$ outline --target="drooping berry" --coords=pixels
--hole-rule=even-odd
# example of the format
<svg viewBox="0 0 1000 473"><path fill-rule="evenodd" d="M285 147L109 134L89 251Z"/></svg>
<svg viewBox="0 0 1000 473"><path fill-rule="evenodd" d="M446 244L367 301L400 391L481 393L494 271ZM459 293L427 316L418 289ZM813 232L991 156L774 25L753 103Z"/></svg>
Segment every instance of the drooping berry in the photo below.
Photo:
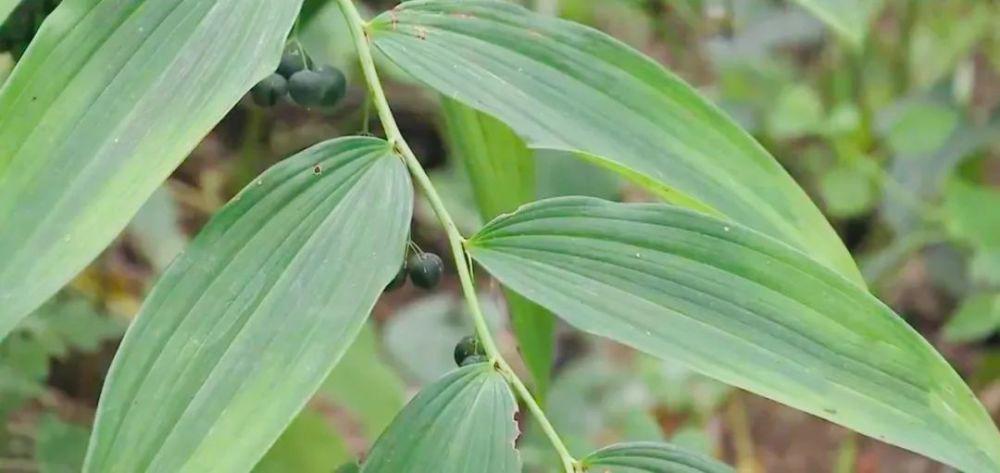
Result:
<svg viewBox="0 0 1000 473"><path fill-rule="evenodd" d="M304 107L310 107L319 106L322 100L324 93L325 81L323 77L315 71L309 70L302 70L292 75L289 80L289 94L296 103Z"/></svg>
<svg viewBox="0 0 1000 473"><path fill-rule="evenodd" d="M407 267L404 261L399 271L390 283L385 287L384 292L390 292L400 288L405 284L407 277Z"/></svg>
<svg viewBox="0 0 1000 473"><path fill-rule="evenodd" d="M454 358L456 365L463 366L468 358L475 356L485 356L485 352L477 336L473 335L469 335L461 339L455 347L454 352Z"/></svg>
<svg viewBox="0 0 1000 473"><path fill-rule="evenodd" d="M298 72L306 69L308 60L301 49L296 47L291 47L286 50L281 59L277 71L277 73L288 79Z"/></svg>
<svg viewBox="0 0 1000 473"><path fill-rule="evenodd" d="M410 279L414 285L424 289L434 289L441 281L444 269L442 260L438 255L431 253L419 253L411 256L408 261L407 266Z"/></svg>
<svg viewBox="0 0 1000 473"><path fill-rule="evenodd" d="M321 106L326 107L334 107L346 95L347 87L347 79L343 72L337 68L328 65L320 67L317 71L327 82L326 89L321 101Z"/></svg>
<svg viewBox="0 0 1000 473"><path fill-rule="evenodd" d="M484 363L488 362L490 360L484 355L474 355L469 357L462 361L459 366L462 367L475 364Z"/></svg>
<svg viewBox="0 0 1000 473"><path fill-rule="evenodd" d="M346 79L342 72L330 66L324 66L314 71L310 70L303 70L295 73L289 80L289 92L294 101L304 107L333 107L346 93Z"/></svg>
<svg viewBox="0 0 1000 473"><path fill-rule="evenodd" d="M271 74L255 86L251 91L251 96L255 104L264 107L270 107L276 105L288 92L288 84L286 79L282 76L278 74Z"/></svg>

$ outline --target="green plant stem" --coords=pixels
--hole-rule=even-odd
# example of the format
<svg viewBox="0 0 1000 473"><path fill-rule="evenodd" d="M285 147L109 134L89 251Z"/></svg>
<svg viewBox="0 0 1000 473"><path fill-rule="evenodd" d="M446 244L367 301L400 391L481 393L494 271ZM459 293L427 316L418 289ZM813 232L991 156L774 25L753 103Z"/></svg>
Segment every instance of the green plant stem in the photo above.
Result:
<svg viewBox="0 0 1000 473"><path fill-rule="evenodd" d="M370 91L366 91L365 96L363 103L363 107L362 118L363 122L362 125L362 133L365 135L369 135L371 131L370 128L372 100Z"/></svg>
<svg viewBox="0 0 1000 473"><path fill-rule="evenodd" d="M244 126L243 139L240 152L242 158L238 164L238 183L237 191L250 182L262 171L264 158L264 149L265 141L264 137L265 133L266 118L261 110L256 107L248 107L246 121Z"/></svg>
<svg viewBox="0 0 1000 473"><path fill-rule="evenodd" d="M361 17L351 0L337 0L347 20L357 49L363 73L376 109L386 134L387 139L406 164L418 186L424 194L445 230L456 264L463 292L473 319L479 337L490 360L510 383L539 423L542 429L559 455L566 473L577 472L577 463L547 418L543 410L525 385L502 356L495 343L478 301L464 239L420 163L403 136L393 115L375 67L367 30L367 24Z"/></svg>

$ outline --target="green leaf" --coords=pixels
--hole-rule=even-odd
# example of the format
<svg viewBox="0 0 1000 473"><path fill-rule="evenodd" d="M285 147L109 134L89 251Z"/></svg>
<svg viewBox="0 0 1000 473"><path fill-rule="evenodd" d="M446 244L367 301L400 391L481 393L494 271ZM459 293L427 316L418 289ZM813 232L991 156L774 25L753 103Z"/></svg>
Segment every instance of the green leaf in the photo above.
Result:
<svg viewBox="0 0 1000 473"><path fill-rule="evenodd" d="M467 243L472 256L498 279L583 330L618 341L662 358L676 360L712 377L971 472L996 471L1000 464L1000 435L980 403L946 361L912 328L868 292L793 248L744 226L663 204L617 204L586 198L546 200L494 221Z"/></svg>
<svg viewBox="0 0 1000 473"><path fill-rule="evenodd" d="M446 97L441 101L452 153L461 159L472 183L476 201L485 220L490 220L503 213L507 213L536 198L536 179L533 153L513 131L501 122L487 115Z"/></svg>
<svg viewBox="0 0 1000 473"><path fill-rule="evenodd" d="M795 0L800 4L846 39L855 47L860 47L866 35L870 24L874 16L880 9L882 5L882 0Z"/></svg>
<svg viewBox="0 0 1000 473"><path fill-rule="evenodd" d="M115 238L153 192L199 142L258 80L273 71L301 1L245 0L66 0L47 18L34 42L0 90L0 229L0 261L0 338L4 337L16 323L66 283Z"/></svg>
<svg viewBox="0 0 1000 473"><path fill-rule="evenodd" d="M70 350L89 352L97 351L104 342L119 338L126 328L126 324L96 310L92 302L81 297L57 297L44 304L32 316L25 320L21 327L40 343L44 344L51 356L64 357L70 354Z"/></svg>
<svg viewBox="0 0 1000 473"><path fill-rule="evenodd" d="M975 283L983 286L996 288L1000 289L1000 247L993 247L991 248L979 248L973 255L970 264L969 272L971 277Z"/></svg>
<svg viewBox="0 0 1000 473"><path fill-rule="evenodd" d="M894 116L890 117L883 133L888 146L895 154L905 158L924 153L930 153L942 147L952 135L959 123L960 116L958 111L948 104L927 100L918 100L900 105Z"/></svg>
<svg viewBox="0 0 1000 473"><path fill-rule="evenodd" d="M819 188L829 214L843 218L856 217L872 209L877 199L875 186L869 174L861 166L843 163L835 166L823 173L820 178Z"/></svg>
<svg viewBox="0 0 1000 473"><path fill-rule="evenodd" d="M422 0L405 3L375 19L370 27L375 46L396 64L440 93L501 119L533 148L573 151L581 158L615 170L667 200L714 214L720 214L791 244L862 285L862 279L850 256L822 214L780 165L757 142L687 84L650 59L601 32L558 19L538 15L511 3L495 0Z"/></svg>
<svg viewBox="0 0 1000 473"><path fill-rule="evenodd" d="M118 339L126 328L124 323L96 310L90 301L83 297L66 293L53 298L34 312L20 325L18 330L24 336L7 339L3 343L30 340L42 349L46 357L65 357L73 350L92 352L98 350L101 344L112 339Z"/></svg>
<svg viewBox="0 0 1000 473"><path fill-rule="evenodd" d="M343 438L334 427L341 427L341 423L332 424L326 417L348 418L356 423L360 430L355 432L350 421L343 431L370 446L405 404L405 385L378 357L376 336L371 323L367 323L324 383L313 403L316 407L304 409L286 430L254 469L254 473L329 473L345 462L353 459Z"/></svg>
<svg viewBox="0 0 1000 473"><path fill-rule="evenodd" d="M544 308L515 292L505 288L504 292L513 332L517 338L519 351L527 367L533 376L534 386L533 392L539 401L544 401L548 392L555 352L556 322L555 317Z"/></svg>
<svg viewBox="0 0 1000 473"><path fill-rule="evenodd" d="M777 139L792 139L821 131L824 127L823 121L825 115L821 97L811 87L804 85L796 85L783 90L768 113L768 132Z"/></svg>
<svg viewBox="0 0 1000 473"><path fill-rule="evenodd" d="M952 342L968 342L983 339L993 334L1000 326L1000 294L978 294L966 299L948 321L943 329L943 336L945 340Z"/></svg>
<svg viewBox="0 0 1000 473"><path fill-rule="evenodd" d="M538 198L546 198L568 196L573 195L595 197L610 200L620 200L622 193L622 184L620 176L591 162L581 160L572 153L554 150L539 150L536 155Z"/></svg>
<svg viewBox="0 0 1000 473"><path fill-rule="evenodd" d="M991 145L1000 134L1000 114L995 113L985 123L973 124L962 121L940 149L911 155L897 156L890 165L889 177L909 192L901 196L892 189L883 189L882 204L879 213L897 235L906 235L920 230L926 216L922 206L915 206L912 198L907 194L914 194L919 200L934 201L939 200L949 176L954 174L958 165ZM923 107L914 103L928 103L922 98L904 101L879 114L878 121L888 128L898 121L898 117L914 107Z"/></svg>
<svg viewBox="0 0 1000 473"><path fill-rule="evenodd" d="M488 473L513 473L521 471L520 459L514 447L517 431L514 415L516 410L515 400L503 377L487 363L467 366L453 372L421 391L396 418L371 451L361 469L362 473L465 473L473 471Z"/></svg>
<svg viewBox="0 0 1000 473"><path fill-rule="evenodd" d="M947 229L957 239L976 247L991 248L1000 248L1000 210L1000 188L996 188L980 185L956 178L949 182L945 190L943 209L945 213Z"/></svg>
<svg viewBox="0 0 1000 473"><path fill-rule="evenodd" d="M510 128L490 116L445 97L442 104L452 151L460 157L469 176L480 213L485 222L503 213L512 212L519 206L537 199L535 163L533 153ZM544 399L551 374L555 340L555 318L542 308L511 291L505 291L513 330L518 340L521 354L535 381L535 390L538 396Z"/></svg>
<svg viewBox="0 0 1000 473"><path fill-rule="evenodd" d="M347 462L337 468L334 473L359 473L360 469L356 462Z"/></svg>
<svg viewBox="0 0 1000 473"><path fill-rule="evenodd" d="M24 337L11 337L0 343L0 420L5 419L7 413L20 407L22 403L32 398L44 394L47 388L45 381L48 377L50 365L49 354L44 346L35 340Z"/></svg>
<svg viewBox="0 0 1000 473"><path fill-rule="evenodd" d="M305 408L288 427L253 470L253 473L328 473L352 458L342 437L335 432L323 415L313 409Z"/></svg>
<svg viewBox="0 0 1000 473"><path fill-rule="evenodd" d="M373 442L403 407L406 400L406 384L382 360L378 352L378 341L375 333L370 324L363 329L337 366L322 386L321 395L348 412L360 425L364 439Z"/></svg>
<svg viewBox="0 0 1000 473"><path fill-rule="evenodd" d="M53 414L44 414L39 422L35 447L35 457L41 473L75 473L80 471L84 458L90 433L86 428L76 425L64 422Z"/></svg>
<svg viewBox="0 0 1000 473"><path fill-rule="evenodd" d="M96 311L89 301L81 297L68 294L53 298L24 320L15 335L0 341L0 419L5 418L6 414L20 407L24 402L44 394L47 388L45 381L49 376L52 358L65 358L72 350L90 352L97 350L103 342L118 338L124 330L124 324Z"/></svg>
<svg viewBox="0 0 1000 473"><path fill-rule="evenodd" d="M398 270L407 240L412 206L412 188L404 166L384 140L354 137L325 142L282 162L258 178L211 219L183 255L175 261L153 289L114 359L98 410L86 471L241 471L250 470L313 394L361 329L375 301Z"/></svg>
<svg viewBox="0 0 1000 473"><path fill-rule="evenodd" d="M16 8L20 2L20 0L0 0L0 25L2 25Z"/></svg>
<svg viewBox="0 0 1000 473"><path fill-rule="evenodd" d="M603 473L734 473L732 468L700 453L691 452L669 444L649 442L636 442L610 446L593 453L581 461L586 470Z"/></svg>

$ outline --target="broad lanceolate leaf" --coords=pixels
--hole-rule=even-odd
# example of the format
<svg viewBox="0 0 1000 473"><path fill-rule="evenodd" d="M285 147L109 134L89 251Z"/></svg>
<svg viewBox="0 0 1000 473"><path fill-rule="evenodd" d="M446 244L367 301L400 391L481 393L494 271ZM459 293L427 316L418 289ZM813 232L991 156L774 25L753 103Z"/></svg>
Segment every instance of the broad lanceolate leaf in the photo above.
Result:
<svg viewBox="0 0 1000 473"><path fill-rule="evenodd" d="M81 270L118 234L146 199L204 136L257 80L273 69L302 0L65 0L45 22L32 45L0 92L0 261L0 339L22 318Z"/></svg>
<svg viewBox="0 0 1000 473"><path fill-rule="evenodd" d="M862 280L850 256L824 217L781 166L751 137L683 81L666 71L663 67L603 33L576 24L536 14L508 2L496 0L424 0L405 3L376 19L370 30L376 46L403 69L445 95L499 118L524 138L532 148L567 150L620 172L669 201L727 217L797 247L861 285Z"/></svg>
<svg viewBox="0 0 1000 473"><path fill-rule="evenodd" d="M863 289L791 247L744 226L663 204L615 204L586 197L546 200L494 221L468 243L472 255L503 283L584 330L616 340L662 358L675 359L710 376L950 464L968 472L996 471L1000 466L1000 435L982 406L945 360L897 315Z"/></svg>
<svg viewBox="0 0 1000 473"><path fill-rule="evenodd" d="M473 471L487 473L515 473L521 471L520 459L514 447L517 431L514 415L516 410L515 400L503 377L488 364L475 364L455 371L421 391L397 417L373 448L361 469L362 473L465 473Z"/></svg>
<svg viewBox="0 0 1000 473"><path fill-rule="evenodd" d="M512 130L494 118L445 97L442 103L452 151L460 157L472 183L477 205L485 222L503 213L512 212L520 206L537 199L537 185L534 154ZM519 343L521 353L535 380L537 396L544 398L550 376L554 350L555 318L541 307L510 291L506 292L512 326Z"/></svg>
<svg viewBox="0 0 1000 473"><path fill-rule="evenodd" d="M613 445L593 453L581 461L586 470L598 473L734 473L732 468L702 454L688 451L669 444L650 442L637 442Z"/></svg>
<svg viewBox="0 0 1000 473"><path fill-rule="evenodd" d="M855 46L860 46L866 35L871 21L882 5L883 0L795 0Z"/></svg>
<svg viewBox="0 0 1000 473"><path fill-rule="evenodd" d="M176 471L248 471L267 450L318 387L357 335L381 291L395 274L404 255L412 206L412 189L404 165L391 152L387 142L370 138L346 138L323 143L283 162L261 176L216 215L155 286L114 360L101 401L85 470L91 472Z"/></svg>

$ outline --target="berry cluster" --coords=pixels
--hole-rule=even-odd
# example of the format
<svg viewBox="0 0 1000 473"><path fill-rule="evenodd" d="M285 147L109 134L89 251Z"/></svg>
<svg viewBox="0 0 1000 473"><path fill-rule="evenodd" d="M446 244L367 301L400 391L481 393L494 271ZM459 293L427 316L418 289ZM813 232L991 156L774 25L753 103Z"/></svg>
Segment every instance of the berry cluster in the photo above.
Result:
<svg viewBox="0 0 1000 473"><path fill-rule="evenodd" d="M0 53L9 52L17 59L21 57L40 27L43 21L59 4L61 0L22 0L0 27Z"/></svg>
<svg viewBox="0 0 1000 473"><path fill-rule="evenodd" d="M345 75L337 68L327 65L316 67L308 56L299 48L291 48L284 53L276 72L265 78L251 90L251 97L256 104L263 107L275 106L282 98L289 96L294 103L306 108L329 108L334 106L346 95L347 83Z"/></svg>
<svg viewBox="0 0 1000 473"><path fill-rule="evenodd" d="M408 278L418 287L428 290L434 289L440 282L442 278L444 269L442 260L438 255L431 253L424 253L422 252L411 255L408 260L404 263L395 277L386 287L386 291L392 291L403 286Z"/></svg>

